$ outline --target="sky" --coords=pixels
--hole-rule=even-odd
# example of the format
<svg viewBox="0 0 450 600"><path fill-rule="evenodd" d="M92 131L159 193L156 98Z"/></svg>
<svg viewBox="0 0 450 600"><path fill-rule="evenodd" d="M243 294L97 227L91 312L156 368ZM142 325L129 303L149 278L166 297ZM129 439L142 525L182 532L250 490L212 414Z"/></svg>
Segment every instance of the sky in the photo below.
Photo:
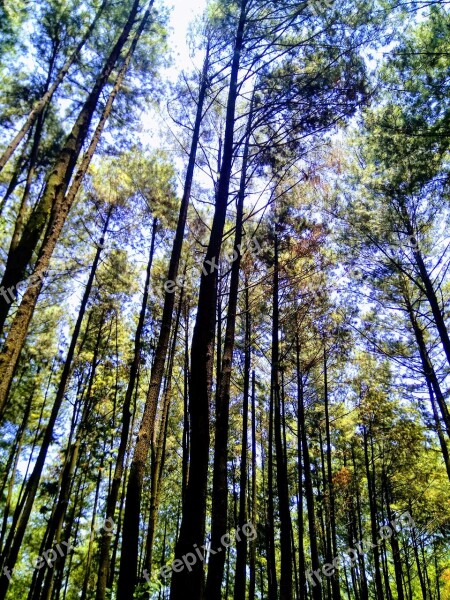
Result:
<svg viewBox="0 0 450 600"><path fill-rule="evenodd" d="M181 72L191 73L195 67L200 68L203 61L203 53L198 54L195 61L190 55L187 38L190 25L202 14L207 4L207 0L165 0L161 2L169 11L170 15L168 29L169 36L168 43L171 53L172 62L171 67L161 70L161 78L170 83L175 84L179 78ZM173 143L177 135L177 128L167 113L165 104L163 101L157 110L152 107L141 116L142 129L139 135L140 141L149 149L164 149L171 153L174 148ZM185 166L179 155L179 147L175 141L176 152L172 157L177 166L179 191L181 195L183 182L181 178ZM159 128L159 133L154 134ZM167 144L163 143L166 138Z"/></svg>
<svg viewBox="0 0 450 600"><path fill-rule="evenodd" d="M169 44L172 49L175 62L174 70L179 71L188 67L190 63L188 47L186 43L186 38L189 26L192 21L202 13L206 5L206 0L174 0L168 5L171 12L170 19L170 33Z"/></svg>

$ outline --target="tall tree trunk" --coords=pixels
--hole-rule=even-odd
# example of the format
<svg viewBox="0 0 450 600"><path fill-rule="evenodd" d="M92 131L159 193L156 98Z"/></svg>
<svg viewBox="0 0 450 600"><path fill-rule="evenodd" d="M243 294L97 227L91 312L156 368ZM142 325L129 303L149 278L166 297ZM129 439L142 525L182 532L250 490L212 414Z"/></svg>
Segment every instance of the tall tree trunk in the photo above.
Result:
<svg viewBox="0 0 450 600"><path fill-rule="evenodd" d="M144 327L150 287L151 272L153 261L157 228L157 219L153 218L152 235L142 302L134 340L134 353L129 375L122 411L122 426L113 479L106 505L106 519L114 521L116 508L123 476L126 451L129 439L131 418L131 403L136 385L141 355L142 334ZM96 592L96 600L105 600L106 592L110 562L110 554L111 533L105 530L101 535Z"/></svg>
<svg viewBox="0 0 450 600"><path fill-rule="evenodd" d="M3 197L0 202L0 216L2 215L5 208L8 200L16 189L20 182L20 176L27 165L28 160L26 151L28 147L30 141L32 137L33 132L31 129L28 134L27 139L22 150L20 156L16 160L11 178L10 178L8 186Z"/></svg>
<svg viewBox="0 0 450 600"><path fill-rule="evenodd" d="M416 251L414 254L420 275L424 285L426 296L432 311L433 316L448 363L450 366L450 339L441 308L439 304L435 290L424 261L420 251Z"/></svg>
<svg viewBox="0 0 450 600"><path fill-rule="evenodd" d="M300 425L300 430L297 435L301 436L304 472L305 480L305 493L307 506L312 572L313 583L309 580L309 584L313 600L322 600L322 584L320 574L320 566L315 521L315 506L311 472L311 464L306 429L303 386L303 377L301 369L300 356L300 345L298 333L296 334L296 361L298 401L298 422ZM313 576L318 571L318 577Z"/></svg>
<svg viewBox="0 0 450 600"><path fill-rule="evenodd" d="M68 352L49 420L43 438L40 450L32 473L26 485L23 507L18 507L20 511L15 532L11 531L10 535L14 536L5 555L3 564L13 571L28 522L43 470L47 454L53 439L54 428L64 397L71 371L72 362L91 291L104 242L104 240L112 210L112 205L108 211L103 230L103 234L98 247L83 296ZM0 599L4 600L9 586L9 580L4 573L0 577Z"/></svg>
<svg viewBox="0 0 450 600"><path fill-rule="evenodd" d="M397 600L404 600L403 581L402 565L399 545L396 533L395 533L390 537L390 542L392 550L392 554L394 565L395 577L397 592ZM383 483L388 521L392 523L394 519L394 516L391 510L390 487L390 483L385 472L383 470Z"/></svg>
<svg viewBox="0 0 450 600"><path fill-rule="evenodd" d="M387 600L393 600L392 592L390 584L389 574L387 560L386 542L384 539L380 545L380 550L382 566L383 574L385 589L385 596Z"/></svg>
<svg viewBox="0 0 450 600"><path fill-rule="evenodd" d="M98 327L98 331L94 349L86 396L83 402L83 408L75 442L68 450L68 459L63 474L62 480L60 486L59 495L53 518L49 524L46 542L47 549L51 549L54 542L59 543L63 529L63 525L70 499L70 493L79 457L81 445L86 432L89 416L93 408L92 391L98 365L104 321L104 312ZM35 600L50 600L53 592L54 574L55 570L52 568L48 570L46 579L40 596L36 596ZM46 568L40 570L40 575L46 571ZM62 562L59 556L56 562Z"/></svg>
<svg viewBox="0 0 450 600"><path fill-rule="evenodd" d="M429 393L433 416L445 466L450 481L450 460L448 448L443 429L436 405L436 399L438 404L444 425L444 430L450 439L450 417L448 409L441 387L426 346L423 331L419 323L408 296L404 291L404 298L409 318L412 326L419 351L424 376Z"/></svg>
<svg viewBox="0 0 450 600"><path fill-rule="evenodd" d="M331 442L330 428L329 407L328 380L328 359L326 349L324 347L324 395L325 415L326 437L326 442L327 448L326 452L327 474L327 483L329 498L328 497L329 507L329 514L332 548L331 563L333 558L338 556L336 525L336 520L335 499L333 482L332 469ZM333 600L340 600L340 588L338 571L336 569L331 578L332 592Z"/></svg>
<svg viewBox="0 0 450 600"><path fill-rule="evenodd" d="M291 535L292 525L290 511L290 501L287 465L287 459L284 449L282 427L282 412L279 377L280 366L279 349L279 242L277 230L275 232L275 249L273 291L273 317L272 340L272 354L271 393L274 398L274 427L276 454L276 473L280 524L280 539L281 561L280 584L280 600L292 600L292 558Z"/></svg>
<svg viewBox="0 0 450 600"><path fill-rule="evenodd" d="M245 338L244 379L243 404L242 413L242 438L240 472L239 511L238 527L239 526L240 533L247 521L247 480L248 476L247 472L248 454L248 418L251 360L251 319L249 303L249 284L248 277L245 277ZM246 592L246 575L247 555L248 545L246 536L241 533L241 539L237 543L237 550L235 574L234 596L234 600L245 600Z"/></svg>
<svg viewBox="0 0 450 600"><path fill-rule="evenodd" d="M96 483L94 503L92 513L88 551L86 562L82 589L80 598L82 600L86 600L88 594L92 561L93 557L93 547L95 531L95 525L98 501L103 468L103 460L102 458L101 466L98 471L97 479Z"/></svg>
<svg viewBox="0 0 450 600"><path fill-rule="evenodd" d="M182 504L184 504L186 488L187 488L189 465L188 461L189 457L189 446L190 442L189 435L189 414L188 410L189 400L189 309L189 304L187 298L185 301L185 314L184 325L185 329L184 342L184 365L183 388L183 429L182 452Z"/></svg>
<svg viewBox="0 0 450 600"><path fill-rule="evenodd" d="M4 486L7 482L7 476L9 473L9 481L5 504L3 510L2 528L0 534L0 553L3 554L3 541L6 533L12 500L17 466L19 461L25 432L28 425L28 421L32 406L37 383L35 378L30 396L27 402L22 420L16 435L14 444L11 450L5 470L6 476L5 475ZM4 485L0 491L0 497L3 497Z"/></svg>
<svg viewBox="0 0 450 600"><path fill-rule="evenodd" d="M0 355L0 418L20 351L27 332L37 298L42 286L42 280L76 194L92 158L116 96L119 90L138 40L149 17L148 10L137 31L118 75L92 139L89 149L85 154L68 192L68 187L83 145L88 135L89 129L101 94L120 56L122 50L127 42L137 14L141 0L134 0L127 22L92 89L53 167L40 200L27 221L20 239L13 251L9 253L3 278L9 287L15 287L24 278L32 257L47 223L47 227L33 274L38 283L26 291L12 325L3 351ZM10 307L8 301L4 300L0 302L0 331L3 326Z"/></svg>
<svg viewBox="0 0 450 600"><path fill-rule="evenodd" d="M107 0L103 1L96 14L80 41L61 69L58 73L52 85L48 87L43 95L35 104L22 127L9 144L0 158L0 173L36 120L42 113L51 100L54 94L72 66L78 58L84 46L92 34L102 13L107 5Z"/></svg>
<svg viewBox="0 0 450 600"><path fill-rule="evenodd" d="M88 149L85 153L68 192L64 198L68 182L62 175L66 166L66 175L70 178L77 157L82 146L78 147L79 137L85 138L102 86L97 90L97 94L91 93L91 99L97 98L94 105L86 103L77 120L79 127L75 125L61 154L60 169L55 169L50 177L43 195L52 201L52 213L33 273L34 282L28 286L10 329L8 337L0 354L0 420L3 413L19 356L25 339L52 255L68 214L93 156L110 113L116 96L120 89L135 48L150 15L151 3L145 14L135 35L104 108ZM139 0L135 0L134 7L122 35L123 39L120 48L115 48L111 54L108 63L104 68L105 83L120 53L120 49L125 43L132 25L133 18L138 8ZM75 144L77 152L73 154L74 132L79 134ZM22 250L29 252L26 242ZM100 84L98 79L94 89ZM44 218L42 226L46 223Z"/></svg>
<svg viewBox="0 0 450 600"><path fill-rule="evenodd" d="M45 118L45 111L38 116L33 136L33 140L30 151L27 175L20 205L15 221L14 229L8 254L16 249L21 236L28 209L28 201L32 184L35 174L39 148L41 141ZM1 286L5 287L9 284L2 279ZM2 317L0 322L4 322ZM0 334L2 332L0 328Z"/></svg>
<svg viewBox="0 0 450 600"><path fill-rule="evenodd" d="M252 523L255 528L257 527L257 485L256 476L257 460L256 429L256 383L255 372L253 369L252 376L251 416L252 444L252 452L251 456L252 472L252 490L251 494L252 502L251 507ZM256 584L256 557L257 541L256 538L251 541L250 552L250 562L249 566L250 570L249 593L248 598L251 600L255 600Z"/></svg>
<svg viewBox="0 0 450 600"><path fill-rule="evenodd" d="M137 580L140 508L145 468L153 435L158 399L164 374L164 370L170 337L173 310L175 299L174 294L166 290L160 331L155 353L148 392L131 464L126 496L123 537L118 588L118 600L129 600L133 595ZM209 46L208 44L200 85L196 116L183 194L169 266L167 281L174 282L177 278L184 236L184 232L192 186L197 152L200 136L200 129L203 118L203 109L209 84L208 74L209 70Z"/></svg>
<svg viewBox="0 0 450 600"><path fill-rule="evenodd" d="M75 480L72 508L65 527L64 539L74 539L74 544L76 545L80 523L79 519L77 518L80 513L79 508L83 501L83 494L88 474L89 473L85 472L80 474L79 480ZM63 588L64 583L63 600L65 599L67 592L74 553L72 552L63 556L57 567L55 575L55 589L59 591L54 600L59 600L60 592ZM68 562L67 575L64 582L64 571L66 561Z"/></svg>
<svg viewBox="0 0 450 600"><path fill-rule="evenodd" d="M351 449L354 478L354 488L356 500L356 507L357 523L358 529L355 528L355 539L363 540L363 535L362 516L363 516L360 491L358 483L358 473L354 446L353 443ZM358 562L360 569L361 596L361 600L368 600L369 596L368 583L367 581L365 559L364 554L359 554L359 558ZM353 544L353 539L349 541Z"/></svg>
<svg viewBox="0 0 450 600"><path fill-rule="evenodd" d="M425 295L432 311L433 317L447 360L450 366L450 337L446 325L443 312L439 304L434 286L430 276L423 256L420 250L408 210L404 201L400 199L400 212L402 217L410 240L416 242L413 247L413 255L415 264L423 284L420 288Z"/></svg>
<svg viewBox="0 0 450 600"><path fill-rule="evenodd" d="M57 483L57 490L59 490L59 498L55 498L52 511L48 520L46 529L40 545L38 555L42 556L47 547L48 539L57 513L61 508L61 488L66 483L75 444L73 442L77 429L77 423L84 393L81 382L77 387L77 392L75 398L74 407L66 447L64 459L63 463ZM34 569L32 579L27 598L31 600L40 596L40 590L46 573L47 565L44 565L43 570Z"/></svg>
<svg viewBox="0 0 450 600"><path fill-rule="evenodd" d="M364 426L363 436L365 465L369 500L371 535L371 541L373 545L374 571L375 590L377 598L380 599L384 598L383 591L383 585L381 575L380 555L379 551L377 535L378 530L377 509L376 487L376 483L372 474L371 461L373 461L373 455L369 459L368 434L367 430Z"/></svg>
<svg viewBox="0 0 450 600"><path fill-rule="evenodd" d="M180 295L168 364L167 371L167 382L162 404L160 426L157 438L155 458L152 465L151 488L150 510L148 531L146 545L146 555L144 561L144 568L150 574L152 570L153 558L153 549L160 499L161 486L165 460L166 443L172 390L172 377L182 308L184 300L184 294L182 288Z"/></svg>
<svg viewBox="0 0 450 600"><path fill-rule="evenodd" d="M221 547L221 537L227 533L228 507L228 454L230 393L233 353L234 349L240 273L243 218L245 194L246 190L250 135L252 119L252 109L248 119L237 207L235 240L234 241L234 260L232 265L224 345L221 357L221 367L217 377L214 461L212 500L211 529L211 545L213 549ZM225 553L219 552L210 556L206 586L206 597L210 600L220 600L225 560ZM245 378L244 403L248 408L248 380L246 372ZM242 583L237 572L236 577L235 589Z"/></svg>
<svg viewBox="0 0 450 600"><path fill-rule="evenodd" d="M205 529L209 448L210 437L209 428L209 408L214 349L215 317L217 286L217 275L214 262L219 259L226 217L234 152L234 134L236 105L238 94L238 79L247 13L247 0L241 0L239 21L234 49L226 114L226 123L222 164L216 197L215 212L200 284L198 307L191 349L191 372L189 406L191 431L190 448L190 467L179 537L176 545L175 556L177 560L194 550L194 544L201 548L205 538ZM172 575L170 600L181 600L187 596L202 600L204 595L204 573L202 561L197 561L190 574L187 569ZM212 264L211 273L207 270Z"/></svg>
<svg viewBox="0 0 450 600"><path fill-rule="evenodd" d="M440 409L442 419L444 423L447 435L450 440L450 414L435 371L428 352L425 341L423 331L419 323L408 296L404 294L405 301L408 314L414 333L419 351L424 374L428 386L432 388ZM448 450L447 455L448 458Z"/></svg>
<svg viewBox="0 0 450 600"><path fill-rule="evenodd" d="M419 579L422 596L422 600L427 600L427 593L426 584L421 564L418 547L418 544L415 532L413 530L412 535L412 544L414 556L416 563L417 571Z"/></svg>
<svg viewBox="0 0 450 600"><path fill-rule="evenodd" d="M324 447L321 423L318 426L319 441L320 463L321 481L323 488L323 495L321 493L319 485L317 486L318 490L318 495L323 497L323 502L319 505L318 512L321 522L323 546L323 553L326 558L327 563L331 564L333 560L331 533L329 514L329 509L326 496L327 492L327 480ZM326 577L326 585L327 591L326 596L331 599L332 595L331 586L331 581L330 577ZM316 478L319 482L319 473Z"/></svg>
<svg viewBox="0 0 450 600"><path fill-rule="evenodd" d="M30 151L30 155L28 161L28 170L19 210L15 221L15 225L8 254L16 248L18 244L27 212L27 205L32 183L35 173L39 147L41 142L42 134L47 110L42 110L38 115L36 121L36 125L34 129L33 140ZM54 66L56 61L59 48L59 44L52 44L52 54L49 63L47 78L44 88L44 95L48 92L51 82ZM7 282L2 279L1 286L8 286ZM3 317L0 317L0 323L3 323ZM0 310L3 310L3 306L0 304ZM32 132L32 128L30 128L30 136Z"/></svg>
<svg viewBox="0 0 450 600"><path fill-rule="evenodd" d="M268 466L267 483L267 500L266 523L266 556L267 564L268 598L277 598L278 594L275 543L275 520L274 497L274 485L273 481L274 477L273 443L274 433L274 395L270 393L268 422L268 441L267 462Z"/></svg>
<svg viewBox="0 0 450 600"><path fill-rule="evenodd" d="M298 539L299 563L299 579L298 600L307 600L306 575L305 577L306 566L304 546L304 519L303 500L304 496L303 483L303 463L302 440L301 431L302 425L299 419L300 411L298 411L297 418L297 429L298 433L297 438L297 457L298 479L298 496L297 517Z"/></svg>

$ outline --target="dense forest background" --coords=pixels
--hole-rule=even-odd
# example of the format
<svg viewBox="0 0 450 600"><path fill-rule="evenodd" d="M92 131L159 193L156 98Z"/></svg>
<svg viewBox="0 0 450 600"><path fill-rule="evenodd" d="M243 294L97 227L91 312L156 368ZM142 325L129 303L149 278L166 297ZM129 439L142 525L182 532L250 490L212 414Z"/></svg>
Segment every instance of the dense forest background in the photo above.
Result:
<svg viewBox="0 0 450 600"><path fill-rule="evenodd" d="M190 2L185 4L186 51L174 51L173 6L162 0L0 0L0 600L150 599L239 600L450 600L450 239L448 234L450 177L450 10L448 2L391 0L210 0L188 26Z"/></svg>

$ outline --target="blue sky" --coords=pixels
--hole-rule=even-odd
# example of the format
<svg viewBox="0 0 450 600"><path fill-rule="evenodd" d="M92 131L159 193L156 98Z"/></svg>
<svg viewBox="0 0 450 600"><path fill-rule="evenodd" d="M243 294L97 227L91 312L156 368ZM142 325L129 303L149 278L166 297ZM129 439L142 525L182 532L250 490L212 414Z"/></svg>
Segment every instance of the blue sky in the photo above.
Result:
<svg viewBox="0 0 450 600"><path fill-rule="evenodd" d="M173 50L173 53L175 62L174 69L178 72L184 69L188 69L191 63L189 56L188 48L186 42L186 37L190 23L203 12L206 5L206 0L173 0L169 5L171 12L170 24L171 30L170 41L170 45Z"/></svg>

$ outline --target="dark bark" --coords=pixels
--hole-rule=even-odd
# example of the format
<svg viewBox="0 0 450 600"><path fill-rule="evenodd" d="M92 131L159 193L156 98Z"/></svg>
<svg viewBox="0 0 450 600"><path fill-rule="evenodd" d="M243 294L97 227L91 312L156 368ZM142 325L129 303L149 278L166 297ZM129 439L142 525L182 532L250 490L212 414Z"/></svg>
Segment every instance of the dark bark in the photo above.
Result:
<svg viewBox="0 0 450 600"><path fill-rule="evenodd" d="M414 261L422 282L424 286L420 286L426 297L432 311L433 317L447 360L450 366L450 337L446 325L443 312L439 304L434 286L429 274L424 258L420 249L411 218L404 200L400 200L399 205L400 213L406 228L407 233L411 242L415 242L413 246L413 253Z"/></svg>
<svg viewBox="0 0 450 600"><path fill-rule="evenodd" d="M86 559L85 570L81 595L81 600L86 600L88 594L90 579L91 568L93 557L93 547L95 531L95 527L97 507L98 503L100 486L101 483L103 460L98 471L95 491L95 495L91 521L90 533L87 558Z"/></svg>
<svg viewBox="0 0 450 600"><path fill-rule="evenodd" d="M105 520L112 519L114 522L116 508L123 476L126 452L130 433L131 415L131 404L136 385L141 355L142 334L144 326L149 294L150 280L154 254L157 225L157 219L153 219L152 234L149 257L147 265L143 298L134 340L134 351L122 411L122 425L119 445L111 488L107 499ZM96 593L96 600L105 600L110 562L109 556L111 540L111 534L107 531L103 531L101 536Z"/></svg>
<svg viewBox="0 0 450 600"><path fill-rule="evenodd" d="M247 126L247 133L242 164L240 186L238 197L234 246L234 260L232 264L225 335L223 351L221 355L221 365L218 377L216 400L215 437L211 525L211 545L213 549L221 547L221 537L227 533L228 507L228 467L229 410L232 364L235 341L236 317L238 304L239 278L241 262L241 251L244 203L246 190L250 135L252 116L251 110ZM208 575L206 583L206 597L210 600L220 600L225 560L225 553L211 554L208 566ZM248 377L244 384L244 407L248 412ZM235 586L242 594L242 581L237 570ZM245 561L243 566L239 563L239 569L245 571Z"/></svg>
<svg viewBox="0 0 450 600"><path fill-rule="evenodd" d="M428 352L425 341L424 334L410 301L405 293L404 297L409 318L414 332L420 356L424 374L428 387L432 389L435 397L438 403L447 436L450 438L450 414L435 371ZM443 453L445 457L445 449ZM448 458L448 450L447 452L447 460Z"/></svg>
<svg viewBox="0 0 450 600"><path fill-rule="evenodd" d="M186 491L179 537L176 545L175 560L194 550L194 544L201 548L205 539L205 530L208 464L210 435L209 430L209 406L214 352L215 314L217 287L217 274L215 268L210 269L210 265L219 259L227 210L232 167L234 155L234 134L236 105L238 94L238 79L246 18L247 0L241 0L239 21L234 49L226 114L226 123L223 156L217 192L214 217L200 285L197 313L191 349L191 373L189 403L191 433L190 440L190 464L189 479ZM202 600L204 594L204 573L202 561L197 561L190 574L187 569L172 574L170 600L183 600L186 596Z"/></svg>
<svg viewBox="0 0 450 600"><path fill-rule="evenodd" d="M28 157L27 156L27 151L29 143L32 138L33 132L34 131L30 130L26 141L20 155L16 161L11 178L10 178L8 186L3 197L0 202L0 216L2 215L5 208L9 199L14 192L17 187L21 182L20 177L27 166Z"/></svg>
<svg viewBox="0 0 450 600"><path fill-rule="evenodd" d="M83 399L82 413L74 445L69 444L66 463L64 467L59 489L59 497L51 520L47 528L46 549L51 549L55 543L59 543L62 539L63 527L66 516L75 474L79 459L81 447L88 428L88 420L93 407L92 391L99 362L99 357L101 349L104 320L103 312L98 328L91 365L86 395ZM37 594L34 600L51 600L53 591L55 568L47 569L47 565L39 571L39 576L46 575L41 595ZM61 560L60 556L56 560L55 567Z"/></svg>
<svg viewBox="0 0 450 600"><path fill-rule="evenodd" d="M418 249L414 254L419 272L424 285L426 296L431 308L436 327L449 365L450 365L450 339L441 308L439 304L435 290L421 253Z"/></svg>
<svg viewBox="0 0 450 600"><path fill-rule="evenodd" d="M131 464L126 496L124 523L118 592L118 600L129 600L133 595L137 580L139 532L139 523L142 491L145 469L153 434L158 400L163 378L172 324L172 317L175 299L174 294L166 291L161 326L153 363L148 393ZM200 137L200 129L203 117L203 109L209 83L208 77L209 65L209 47L208 47L204 64L198 99L197 111L182 199L168 272L167 281L173 281L177 279L187 215L193 180L198 145Z"/></svg>
<svg viewBox="0 0 450 600"><path fill-rule="evenodd" d="M318 514L320 518L321 524L323 547L323 553L328 564L332 564L333 558L329 513L329 509L326 496L327 490L327 482L325 458L323 438L321 424L319 424L318 429L319 439L320 461L321 483L323 487L323 494L318 486L318 495L323 497L323 501L318 508ZM326 577L327 598L331 598L332 594L331 583L331 577Z"/></svg>
<svg viewBox="0 0 450 600"><path fill-rule="evenodd" d="M421 563L419 553L418 546L418 542L416 536L415 531L413 531L412 539L412 543L414 556L416 563L417 571L419 579L422 596L422 600L427 600L428 597L427 592L426 583Z"/></svg>
<svg viewBox="0 0 450 600"><path fill-rule="evenodd" d="M252 448L251 458L252 470L252 489L251 494L252 502L251 507L252 523L255 528L257 527L257 493L256 470L257 466L256 441L256 384L255 371L252 371L252 378L251 412ZM255 539L251 541L250 552L250 561L249 566L250 570L249 593L248 598L251 600L255 600L256 582L256 557L257 541Z"/></svg>
<svg viewBox="0 0 450 600"><path fill-rule="evenodd" d="M296 342L296 359L297 381L298 403L298 422L300 426L300 430L297 434L301 437L302 445L303 462L305 481L305 492L307 507L309 531L310 547L312 570L313 573L320 570L315 520L315 505L311 473L311 464L306 429L304 404L303 383L303 377L301 369L300 356L300 345L297 333ZM317 577L312 576L315 583L308 582L313 600L322 600L322 584L319 572Z"/></svg>
<svg viewBox="0 0 450 600"><path fill-rule="evenodd" d="M368 446L369 436L366 427L364 427L363 435L364 437L364 455L367 481L370 515L371 541L373 545L374 571L374 576L376 596L380 600L384 597L383 592L383 585L381 575L380 555L377 534L378 530L377 507L376 485L371 466L373 459L373 455L370 459Z"/></svg>
<svg viewBox="0 0 450 600"><path fill-rule="evenodd" d="M48 451L52 442L54 428L64 397L71 371L72 362L91 291L104 242L103 236L98 247L83 296L68 352L48 423L44 433L40 450L32 474L27 482L23 505L17 507L18 515L16 528L10 534L12 539L7 552L4 557L4 565L8 566L11 571L14 569L38 488ZM4 600L10 583L4 573L0 578L0 598ZM106 234L112 207L108 212L102 235Z"/></svg>
<svg viewBox="0 0 450 600"><path fill-rule="evenodd" d="M99 19L107 4L107 0L104 0L91 23L78 44L61 69L58 73L53 83L48 88L40 99L35 104L22 127L9 144L0 158L0 173L6 164L36 120L42 113L51 100L58 87L64 79L71 67L76 61L80 55L81 51L93 32Z"/></svg>
<svg viewBox="0 0 450 600"><path fill-rule="evenodd" d="M249 401L251 358L251 319L249 303L248 276L245 279L245 346L244 369L244 383L242 417L242 438L240 472L239 507L239 512L238 525L240 532L247 522L247 489L248 439L248 417ZM237 551L235 573L234 600L245 600L246 592L246 571L248 547L247 537L241 533L241 539L237 541L236 553Z"/></svg>
<svg viewBox="0 0 450 600"><path fill-rule="evenodd" d="M392 554L394 565L395 577L397 592L397 600L404 600L403 581L402 565L399 545L396 532L390 537L390 542L392 550ZM383 472L385 499L388 522L392 523L394 519L394 516L391 509L391 496L390 483L385 473Z"/></svg>
<svg viewBox="0 0 450 600"><path fill-rule="evenodd" d="M332 471L331 440L330 429L329 406L328 381L328 366L327 361L328 359L326 349L324 349L324 396L325 416L326 438L326 443L327 447L326 451L327 479L329 510L329 514L332 552L331 563L333 558L338 556L336 524L335 496L334 491ZM340 600L340 588L338 571L336 569L331 579L332 592L333 600Z"/></svg>
<svg viewBox="0 0 450 600"><path fill-rule="evenodd" d="M269 401L268 430L268 444L267 461L268 465L267 484L267 500L266 533L266 552L267 566L268 594L269 598L277 598L278 592L275 547L275 520L274 497L274 487L273 478L274 468L273 449L274 427L274 396L271 392Z"/></svg>
<svg viewBox="0 0 450 600"><path fill-rule="evenodd" d="M165 463L166 449L166 445L172 389L172 375L174 364L182 308L184 300L183 290L181 290L175 323L173 335L167 370L167 382L163 397L160 426L157 438L155 458L152 464L150 510L148 531L146 545L146 555L144 561L144 568L149 574L152 572L153 556L153 548L156 531L157 520L160 501L160 496L163 472Z"/></svg>
<svg viewBox="0 0 450 600"><path fill-rule="evenodd" d="M113 70L128 39L135 21L141 0L135 0L126 24L80 112L70 134L66 140L49 176L40 200L27 221L20 239L13 251L9 253L3 278L9 287L16 287L25 275L42 234L46 229L33 274L38 283L33 287L27 289L15 317L0 357L0 418L2 413L17 362L28 328L49 262L76 194L89 165L111 110L115 98L120 88L133 52L142 31L142 21L120 70L92 139L89 149L85 154L68 192L67 191L79 156L88 133L101 94ZM0 327L3 327L4 319L8 313L11 304L5 303L0 312Z"/></svg>
<svg viewBox="0 0 450 600"><path fill-rule="evenodd" d="M37 386L36 381L33 384L32 391L26 404L23 417L15 438L14 444L11 450L5 469L5 477L3 485L0 491L0 498L3 497L4 487L6 485L9 474L9 481L5 504L3 508L3 513L2 526L0 536L0 554L3 554L3 542L7 527L12 501L16 471L20 457L25 432L28 425L28 421L33 403L34 395Z"/></svg>
<svg viewBox="0 0 450 600"><path fill-rule="evenodd" d="M189 414L188 410L189 400L189 305L186 299L185 304L185 316L184 325L185 329L184 344L184 365L183 388L183 429L182 452L182 503L184 504L186 490L187 486L189 469L189 465L188 461L189 457Z"/></svg>
<svg viewBox="0 0 450 600"><path fill-rule="evenodd" d="M68 438L64 455L63 465L60 471L57 487L59 491L59 497L55 497L55 501L40 546L38 555L42 556L43 552L47 549L49 535L58 512L61 508L61 488L66 482L72 456L72 451L74 446L73 441L75 436L81 403L84 393L84 387L80 380L77 390ZM41 589L46 573L47 566L45 564L43 571L34 568L31 585L28 592L28 600L35 598L39 598Z"/></svg>
<svg viewBox="0 0 450 600"><path fill-rule="evenodd" d="M48 199L52 208L49 222L34 269L33 276L34 281L27 288L10 329L8 337L0 354L0 420L2 417L10 387L22 347L24 343L49 263L67 217L93 156L110 113L116 96L120 89L134 51L140 36L150 15L150 6L147 11L133 39L123 64L118 74L92 138L88 149L85 153L68 192L64 195L83 141L86 137L90 122L103 86L105 85L123 46L127 41L139 4L139 0L135 1L127 23L103 70L102 75L97 81L88 101L84 106L64 147L46 186L43 197ZM30 254L27 238L21 251L23 259L23 253ZM43 227L45 223L45 215L41 214L40 221Z"/></svg>
<svg viewBox="0 0 450 600"><path fill-rule="evenodd" d="M277 231L275 234L275 249L273 291L273 317L272 340L272 352L271 393L274 398L274 431L276 454L276 472L279 512L280 524L280 541L281 559L280 582L280 600L292 600L293 591L292 586L292 558L291 535L292 525L290 511L288 474L287 469L287 459L284 448L282 427L283 427L279 376L280 368L279 345L279 243Z"/></svg>
<svg viewBox="0 0 450 600"><path fill-rule="evenodd" d="M355 530L355 539L362 540L363 538L362 511L361 498L357 475L358 471L356 462L355 449L353 444L351 448L354 479L354 491L356 499L357 531ZM359 554L358 562L360 569L360 574L361 600L368 600L369 596L368 585L366 573L365 554ZM350 547L352 547L354 541L352 538Z"/></svg>
<svg viewBox="0 0 450 600"><path fill-rule="evenodd" d="M304 497L303 474L302 436L300 434L302 426L299 420L299 412L298 410L297 419L297 429L298 433L297 438L297 454L298 476L298 487L297 510L298 545L299 559L299 576L298 599L301 600L306 600L307 596L306 579L305 573L306 569L305 553L304 548L304 518L303 501Z"/></svg>

